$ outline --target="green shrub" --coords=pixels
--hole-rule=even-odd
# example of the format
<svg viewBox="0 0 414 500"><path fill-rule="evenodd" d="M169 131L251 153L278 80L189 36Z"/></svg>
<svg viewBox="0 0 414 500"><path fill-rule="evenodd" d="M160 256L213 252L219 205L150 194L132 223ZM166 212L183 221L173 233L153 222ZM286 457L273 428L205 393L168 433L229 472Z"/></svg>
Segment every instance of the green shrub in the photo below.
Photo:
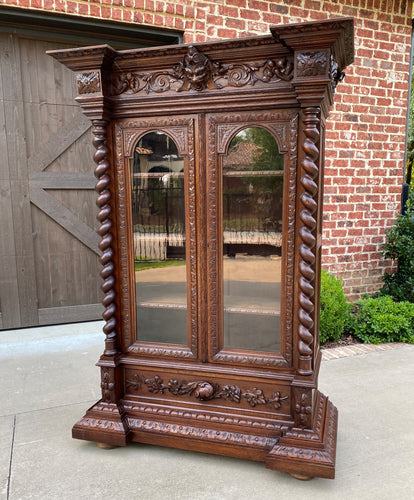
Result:
<svg viewBox="0 0 414 500"><path fill-rule="evenodd" d="M380 291L380 295L389 295L398 301L405 301L414 302L414 190L410 196L408 204L408 209L405 215L399 215L394 224L386 233L387 237L387 242L382 245L383 250L380 254L385 258L393 260L397 266L396 272L390 273L386 273L383 278L384 285Z"/></svg>
<svg viewBox="0 0 414 500"><path fill-rule="evenodd" d="M349 325L349 331L357 338L366 343L403 342L414 343L414 304L406 301L402 302L396 302L389 296L379 296L360 299L355 305L354 313L350 316Z"/></svg>
<svg viewBox="0 0 414 500"><path fill-rule="evenodd" d="M324 270L322 270L321 279L320 306L320 344L324 343L328 341L337 341L341 337L348 319L349 313L349 307L342 286L342 281L329 274Z"/></svg>

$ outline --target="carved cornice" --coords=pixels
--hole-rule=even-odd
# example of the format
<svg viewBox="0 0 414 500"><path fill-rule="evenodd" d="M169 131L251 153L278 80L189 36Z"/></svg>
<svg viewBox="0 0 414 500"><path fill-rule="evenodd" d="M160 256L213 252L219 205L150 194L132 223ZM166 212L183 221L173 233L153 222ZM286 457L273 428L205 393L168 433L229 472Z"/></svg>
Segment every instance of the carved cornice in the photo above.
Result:
<svg viewBox="0 0 414 500"><path fill-rule="evenodd" d="M354 56L354 19L349 17L326 19L319 21L300 23L291 23L284 25L278 25L271 28L271 31L277 42L281 43L292 50L302 50L305 37L308 44L314 41L315 45L322 46L323 43L328 48L333 47L336 51L335 44L338 40L343 43L341 51L341 70L353 62Z"/></svg>
<svg viewBox="0 0 414 500"><path fill-rule="evenodd" d="M181 92L186 91L193 91L200 92L206 90L214 90L229 87L243 87L247 85L253 86L257 83L272 84L282 80L289 81L293 76L293 63L291 59L286 57L275 59L270 59L260 63L246 64L242 63L222 64L213 61L194 46L189 46L188 51L181 62L170 70L142 73L127 72L115 74L112 80L112 95L129 94L135 94L143 91L148 94L153 93L161 93L169 91Z"/></svg>
<svg viewBox="0 0 414 500"><path fill-rule="evenodd" d="M268 35L258 36L221 41L208 42L197 44L190 44L204 53L209 52L217 52L221 53L224 50L240 49L253 47L265 47L271 45L275 45L275 41L273 37ZM143 49L138 49L135 51L128 50L124 51L118 51L116 61L120 63L134 59L142 60L167 57L180 56L184 57L186 52L188 52L188 45L176 45L167 47Z"/></svg>

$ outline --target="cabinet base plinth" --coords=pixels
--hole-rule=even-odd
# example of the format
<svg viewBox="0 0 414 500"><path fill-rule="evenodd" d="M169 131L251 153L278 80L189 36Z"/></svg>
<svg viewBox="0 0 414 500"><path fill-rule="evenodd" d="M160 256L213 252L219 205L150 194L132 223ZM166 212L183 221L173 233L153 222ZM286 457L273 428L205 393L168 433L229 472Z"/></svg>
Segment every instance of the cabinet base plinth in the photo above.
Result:
<svg viewBox="0 0 414 500"><path fill-rule="evenodd" d="M335 475L335 467L336 445L338 412L334 405L320 392L316 391L313 422L312 429L293 428L282 436L266 457L266 468L287 472L298 479L305 479L315 477L334 479Z"/></svg>
<svg viewBox="0 0 414 500"><path fill-rule="evenodd" d="M246 433L246 429L231 430L225 427L199 425L202 422L188 422L184 425L162 419L150 420L147 415L128 415L128 408L124 410L122 404L104 403L100 401L87 411L85 415L73 428L73 437L96 442L99 447L108 449L119 446L124 446L131 441L224 455L265 462L267 468L288 473L299 480L308 480L314 477L335 478L335 463L337 424L337 410L327 397L316 390L313 408L313 424L311 429L293 428L280 430L272 436L266 433Z"/></svg>
<svg viewBox="0 0 414 500"><path fill-rule="evenodd" d="M107 448L110 447L125 446L130 440L130 433L122 407L114 403L105 403L99 400L95 405L88 410L83 418L75 424L72 430L72 438L97 442L98 446Z"/></svg>

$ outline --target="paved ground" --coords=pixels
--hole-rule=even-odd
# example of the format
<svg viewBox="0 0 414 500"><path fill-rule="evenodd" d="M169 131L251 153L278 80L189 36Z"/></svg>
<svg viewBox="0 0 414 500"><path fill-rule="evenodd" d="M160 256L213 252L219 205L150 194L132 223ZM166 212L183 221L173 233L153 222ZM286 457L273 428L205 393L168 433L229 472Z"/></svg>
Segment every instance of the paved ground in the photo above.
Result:
<svg viewBox="0 0 414 500"><path fill-rule="evenodd" d="M103 343L99 322L6 332L0 332L1 409L0 414L0 498L10 500L37 499L48 500L85 499L196 500L200 499L235 500L345 499L406 500L413 498L414 486L414 426L411 418L414 413L413 383L414 377L414 346L399 345L379 351L357 352L323 361L320 378L320 389L331 398L339 410L339 426L336 479L301 482L285 474L267 470L260 463L145 445L134 444L108 451L97 448L94 444L71 439L71 427L99 397L99 371L94 365L101 352Z"/></svg>

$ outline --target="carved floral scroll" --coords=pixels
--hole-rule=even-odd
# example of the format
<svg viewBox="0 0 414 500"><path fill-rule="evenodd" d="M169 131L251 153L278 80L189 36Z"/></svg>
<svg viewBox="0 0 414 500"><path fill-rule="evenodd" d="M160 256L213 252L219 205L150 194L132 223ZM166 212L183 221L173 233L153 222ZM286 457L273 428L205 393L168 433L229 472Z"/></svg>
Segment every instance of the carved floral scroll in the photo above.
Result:
<svg viewBox="0 0 414 500"><path fill-rule="evenodd" d="M144 383L147 387L149 392L156 394L162 394L169 393L176 396L185 395L192 396L201 401L207 401L215 399L223 399L236 403L240 403L244 398L251 407L263 405L273 409L280 409L282 402L288 400L288 396L282 396L280 392L273 392L270 398L266 397L262 390L255 387L251 389L244 391L239 387L235 385L226 385L222 386L206 381L180 382L175 379L169 379L168 383L164 383L162 379L157 375L151 378L142 379L137 373L130 379L126 380L127 387L131 387L136 390L140 389Z"/></svg>
<svg viewBox="0 0 414 500"><path fill-rule="evenodd" d="M153 72L139 73L129 72L119 73L114 76L112 83L112 94L119 95L124 93L133 94L143 91L147 93L160 93L168 91L174 91L178 92L194 90L198 92L206 90L213 90L228 87L235 87L239 88L248 85L254 86L258 81L266 84L278 82L282 80L289 81L293 76L293 62L288 58L270 59L260 63L254 64L235 63L231 64L223 64L212 61L208 57L193 46L190 46L186 55L180 63L174 66L172 70L165 70Z"/></svg>

